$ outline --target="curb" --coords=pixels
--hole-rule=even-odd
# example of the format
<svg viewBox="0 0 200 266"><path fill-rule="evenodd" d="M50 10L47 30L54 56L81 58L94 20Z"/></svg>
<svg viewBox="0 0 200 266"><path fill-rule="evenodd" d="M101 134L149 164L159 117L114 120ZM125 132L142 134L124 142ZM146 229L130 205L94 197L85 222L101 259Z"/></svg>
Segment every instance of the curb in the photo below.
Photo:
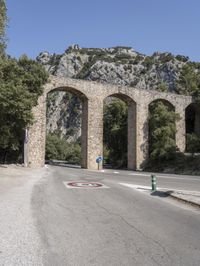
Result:
<svg viewBox="0 0 200 266"><path fill-rule="evenodd" d="M192 200L187 200L189 199L184 198L174 195L169 192L165 192L167 195L177 200L193 206L196 207L200 208L200 204Z"/></svg>

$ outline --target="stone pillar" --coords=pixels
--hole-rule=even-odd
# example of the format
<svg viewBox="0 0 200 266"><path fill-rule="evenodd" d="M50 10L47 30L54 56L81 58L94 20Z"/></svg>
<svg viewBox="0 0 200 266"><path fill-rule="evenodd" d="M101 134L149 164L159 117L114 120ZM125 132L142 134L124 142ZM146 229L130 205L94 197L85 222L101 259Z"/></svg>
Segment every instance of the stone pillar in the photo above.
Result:
<svg viewBox="0 0 200 266"><path fill-rule="evenodd" d="M176 121L176 145L180 152L185 152L186 144L186 129L185 112L185 108L180 106L176 106L175 111L175 112L179 114L180 118L180 120Z"/></svg>
<svg viewBox="0 0 200 266"><path fill-rule="evenodd" d="M27 159L29 168L30 167L43 167L45 163L45 149L46 129L46 95L43 95L39 97L37 106L33 108L34 121L33 125L29 128L28 133L27 154Z"/></svg>
<svg viewBox="0 0 200 266"><path fill-rule="evenodd" d="M87 149L88 141L88 100L86 99L85 98L82 102L82 119L81 136L81 167L83 168L87 168L88 162L87 164L88 148Z"/></svg>
<svg viewBox="0 0 200 266"><path fill-rule="evenodd" d="M195 109L195 117L194 130L195 134L199 137L200 137L200 105L198 104L196 104Z"/></svg>
<svg viewBox="0 0 200 266"><path fill-rule="evenodd" d="M143 104L139 103L138 105L137 103L136 114L136 120L137 128L136 132L137 132L136 144L137 148L136 153L136 168L139 170L143 169L148 159L149 155L149 131L148 120L149 114L148 105L144 103Z"/></svg>
<svg viewBox="0 0 200 266"><path fill-rule="evenodd" d="M99 156L103 156L103 100L99 99L90 99L88 102L88 110L87 115L88 119L87 124L87 163L85 166L86 168L91 169L97 170L98 169L98 165L96 162L96 158ZM102 167L102 163L100 167L101 169Z"/></svg>
<svg viewBox="0 0 200 266"><path fill-rule="evenodd" d="M128 169L135 170L136 168L136 105L134 102L130 102L129 104L128 102L128 150Z"/></svg>

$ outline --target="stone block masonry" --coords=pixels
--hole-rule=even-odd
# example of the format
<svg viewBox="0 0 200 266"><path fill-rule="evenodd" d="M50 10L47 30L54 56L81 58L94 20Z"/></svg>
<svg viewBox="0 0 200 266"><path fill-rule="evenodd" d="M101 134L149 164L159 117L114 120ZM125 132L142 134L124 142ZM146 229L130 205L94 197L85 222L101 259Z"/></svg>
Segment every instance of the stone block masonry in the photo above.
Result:
<svg viewBox="0 0 200 266"><path fill-rule="evenodd" d="M174 108L176 112L180 114L181 120L177 124L177 129L176 140L177 146L181 151L185 151L185 109L193 102L192 97L154 91L143 90L130 87L113 85L81 80L51 76L48 84L45 85L43 94L38 100L38 105L33 109L34 121L33 125L29 128L28 155L28 165L31 167L40 167L44 166L45 160L46 119L46 98L47 94L55 90L66 91L73 93L81 99L83 105L82 122L82 161L81 165L83 168L96 170L98 166L95 159L100 155L103 155L103 103L105 99L110 96L115 96L127 102L128 106L128 168L133 170L142 169L148 159L148 115L149 105L156 100L163 100L169 102Z"/></svg>

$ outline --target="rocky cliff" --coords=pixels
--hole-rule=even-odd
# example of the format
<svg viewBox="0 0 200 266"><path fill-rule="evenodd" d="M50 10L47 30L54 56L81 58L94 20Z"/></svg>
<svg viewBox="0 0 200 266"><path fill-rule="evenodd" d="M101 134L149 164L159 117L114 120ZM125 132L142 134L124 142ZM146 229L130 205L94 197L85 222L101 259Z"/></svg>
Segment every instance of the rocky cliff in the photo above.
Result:
<svg viewBox="0 0 200 266"><path fill-rule="evenodd" d="M189 60L189 58L181 55L174 56L170 53L165 53L155 52L152 56L147 56L136 51L129 47L116 47L104 49L96 48L81 48L77 45L73 45L68 48L63 55L50 54L47 52L41 52L37 58L37 61L44 65L47 71L52 74L58 76L83 79L96 81L104 83L109 83L135 87L142 89L176 92L176 81L182 68ZM80 121L81 105L79 100L74 96L64 92L54 92L49 95L48 101L47 124L47 128L48 132L60 131L62 136L66 135L69 141L75 141L80 135Z"/></svg>

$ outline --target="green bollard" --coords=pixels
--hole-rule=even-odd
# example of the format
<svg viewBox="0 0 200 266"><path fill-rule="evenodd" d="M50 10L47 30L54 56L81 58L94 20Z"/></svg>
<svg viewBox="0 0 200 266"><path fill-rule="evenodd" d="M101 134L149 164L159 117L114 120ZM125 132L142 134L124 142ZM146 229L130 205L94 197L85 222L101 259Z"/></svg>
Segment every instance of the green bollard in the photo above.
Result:
<svg viewBox="0 0 200 266"><path fill-rule="evenodd" d="M156 176L152 174L151 177L152 188L152 192L156 191L156 184L157 186L156 180Z"/></svg>

